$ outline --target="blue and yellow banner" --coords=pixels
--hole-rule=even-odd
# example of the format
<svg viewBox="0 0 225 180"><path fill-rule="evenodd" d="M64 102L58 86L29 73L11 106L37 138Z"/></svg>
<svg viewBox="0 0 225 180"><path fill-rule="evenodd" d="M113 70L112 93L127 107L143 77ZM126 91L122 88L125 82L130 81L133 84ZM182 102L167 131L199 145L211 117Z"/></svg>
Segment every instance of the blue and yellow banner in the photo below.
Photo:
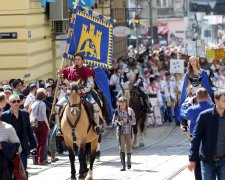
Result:
<svg viewBox="0 0 225 180"><path fill-rule="evenodd" d="M103 16L99 14L98 18L94 17L91 10L83 10L80 6L76 5L73 10L73 12L69 29L68 37L67 41L68 45L66 52L63 57L65 58L73 60L74 56L77 52L81 52L85 58L85 62L91 65L98 66L106 68L111 68L112 52L112 28L113 30L112 20L107 20L109 21L104 20Z"/></svg>

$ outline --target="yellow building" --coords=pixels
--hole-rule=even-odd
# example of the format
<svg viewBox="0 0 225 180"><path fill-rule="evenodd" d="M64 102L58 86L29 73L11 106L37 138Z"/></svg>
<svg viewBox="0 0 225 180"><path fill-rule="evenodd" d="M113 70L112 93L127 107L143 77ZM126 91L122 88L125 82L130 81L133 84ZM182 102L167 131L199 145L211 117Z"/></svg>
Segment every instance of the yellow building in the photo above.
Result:
<svg viewBox="0 0 225 180"><path fill-rule="evenodd" d="M14 78L21 78L25 73L30 73L32 77L25 79L28 81L41 79L45 80L49 77L55 77L56 73L56 69L60 67L61 61L62 40L55 41L52 37L52 23L48 17L46 16L45 9L41 7L41 0L14 0L16 1L1 0L0 13L0 80L8 80ZM109 17L112 13L112 17L116 20L115 26L124 25L126 24L125 11L125 1L116 0L111 6L109 0L104 0L101 7L93 10L97 11ZM114 57L118 58L126 53L127 49L127 38L114 37L114 42L115 46L113 52Z"/></svg>
<svg viewBox="0 0 225 180"><path fill-rule="evenodd" d="M59 51L56 51L54 42L52 41L51 34L51 29L50 24L46 18L45 9L41 7L40 1L34 0L19 0L13 1L1 0L0 13L0 72L0 80L8 80L12 78L20 78L26 73L30 73L31 77L27 80L43 79L47 79L47 77L53 77L54 74L55 76L56 66L60 67L59 66L60 59Z"/></svg>

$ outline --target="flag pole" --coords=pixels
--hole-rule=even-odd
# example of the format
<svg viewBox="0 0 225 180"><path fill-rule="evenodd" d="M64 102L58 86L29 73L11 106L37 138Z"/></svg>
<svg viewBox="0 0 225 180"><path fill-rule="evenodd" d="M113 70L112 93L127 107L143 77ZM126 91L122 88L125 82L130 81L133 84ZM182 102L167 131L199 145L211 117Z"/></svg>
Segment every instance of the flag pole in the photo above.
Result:
<svg viewBox="0 0 225 180"><path fill-rule="evenodd" d="M50 115L50 120L53 114L54 116L55 112L55 108L57 97L59 90L59 85L61 80L59 75L58 77L58 73L57 75L57 83L55 88L54 97L53 101ZM61 62L60 69L62 69L64 65L65 61L65 58L63 57ZM72 29L69 29L68 31L67 38L70 38L71 37ZM65 53L67 52L69 43L66 43L64 50L64 54ZM74 7L75 9L78 3L78 0L76 0L74 3ZM71 22L73 22L74 18L72 15L70 23Z"/></svg>

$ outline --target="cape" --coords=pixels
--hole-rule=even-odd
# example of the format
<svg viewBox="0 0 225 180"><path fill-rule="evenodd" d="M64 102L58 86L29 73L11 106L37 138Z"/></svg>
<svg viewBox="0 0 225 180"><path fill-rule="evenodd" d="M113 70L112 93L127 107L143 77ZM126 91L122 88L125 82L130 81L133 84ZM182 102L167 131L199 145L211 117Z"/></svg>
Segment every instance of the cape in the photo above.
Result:
<svg viewBox="0 0 225 180"><path fill-rule="evenodd" d="M212 85L209 79L207 72L205 70L201 69L201 74L202 78L201 83L202 87L204 87L208 92L208 93L212 99L213 94ZM186 92L187 94L187 88L189 81L187 72L185 75L184 82L181 95L180 104L180 108L181 106L185 100L187 95Z"/></svg>
<svg viewBox="0 0 225 180"><path fill-rule="evenodd" d="M113 116L112 105L111 96L109 86L109 81L107 75L103 69L99 67L98 68L94 68L93 70L95 73L95 81L97 85L104 95L106 99L108 104L109 114L110 119L111 121Z"/></svg>

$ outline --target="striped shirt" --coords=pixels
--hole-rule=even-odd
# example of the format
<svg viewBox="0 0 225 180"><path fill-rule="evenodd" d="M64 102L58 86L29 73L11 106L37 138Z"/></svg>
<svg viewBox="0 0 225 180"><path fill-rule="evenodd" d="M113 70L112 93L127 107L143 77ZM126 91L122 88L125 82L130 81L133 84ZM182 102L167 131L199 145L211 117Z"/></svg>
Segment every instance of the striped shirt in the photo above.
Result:
<svg viewBox="0 0 225 180"><path fill-rule="evenodd" d="M17 135L15 130L12 126L12 125L5 123L4 121L2 125L0 125L0 142L18 143L20 143L20 141ZM21 147L20 145L19 152L21 152Z"/></svg>

